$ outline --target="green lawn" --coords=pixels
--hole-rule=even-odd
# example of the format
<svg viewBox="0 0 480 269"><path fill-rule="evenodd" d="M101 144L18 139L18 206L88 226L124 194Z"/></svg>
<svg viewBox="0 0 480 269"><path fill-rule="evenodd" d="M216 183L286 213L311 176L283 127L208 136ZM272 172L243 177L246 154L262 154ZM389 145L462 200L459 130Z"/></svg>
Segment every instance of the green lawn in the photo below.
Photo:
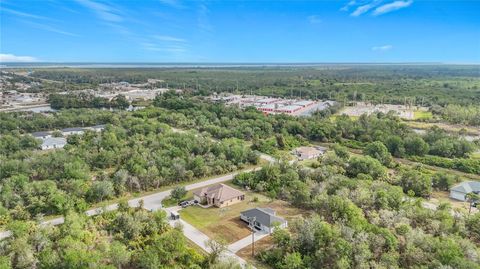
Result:
<svg viewBox="0 0 480 269"><path fill-rule="evenodd" d="M480 151L478 151L476 152L472 154L471 153L471 158L474 159L480 159Z"/></svg>
<svg viewBox="0 0 480 269"><path fill-rule="evenodd" d="M245 200L239 203L227 207L221 208L211 207L206 209L199 206L191 206L181 210L180 213L181 218L201 231L211 238L222 241L229 244L239 240L249 235L250 231L245 223L239 219L240 212L257 207L269 207L277 211L277 215L284 217L288 220L299 217L305 214L304 210L296 208L283 201L277 200L273 200L261 194L243 190L246 194ZM233 183L227 182L226 184L238 189ZM254 197L257 197L257 201L254 203Z"/></svg>
<svg viewBox="0 0 480 269"><path fill-rule="evenodd" d="M422 119L431 119L433 116L431 112L430 111L416 110L418 111L414 111L414 118L415 120Z"/></svg>

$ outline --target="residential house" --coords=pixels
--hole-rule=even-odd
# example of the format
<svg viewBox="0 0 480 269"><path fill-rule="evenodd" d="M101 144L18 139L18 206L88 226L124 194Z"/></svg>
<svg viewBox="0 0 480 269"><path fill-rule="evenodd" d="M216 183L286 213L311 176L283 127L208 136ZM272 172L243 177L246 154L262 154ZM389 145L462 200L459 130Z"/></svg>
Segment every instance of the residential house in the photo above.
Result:
<svg viewBox="0 0 480 269"><path fill-rule="evenodd" d="M326 149L327 148L321 147L300 147L294 150L294 154L298 156L299 160L304 160L313 159L317 158L325 153Z"/></svg>
<svg viewBox="0 0 480 269"><path fill-rule="evenodd" d="M450 198L457 200L464 201L466 201L466 194L474 192L472 193L480 194L480 182L472 181L467 181L459 184L455 186L450 189Z"/></svg>
<svg viewBox="0 0 480 269"><path fill-rule="evenodd" d="M228 206L242 201L246 198L244 193L229 186L224 184L218 184L211 186L205 187L193 192L195 200L199 201L199 203L204 204L211 206L222 207Z"/></svg>
<svg viewBox="0 0 480 269"><path fill-rule="evenodd" d="M247 210L240 213L240 219L253 226L255 229L264 231L268 233L272 233L276 225L281 228L286 228L288 224L284 218L277 216L275 211L270 208L261 208L257 207L252 209Z"/></svg>
<svg viewBox="0 0 480 269"><path fill-rule="evenodd" d="M66 139L62 137L48 137L44 139L42 139L41 149L44 150L55 149L59 148L63 148L67 143Z"/></svg>
<svg viewBox="0 0 480 269"><path fill-rule="evenodd" d="M75 127L71 128L66 128L61 130L61 131L64 136L75 135L73 134L78 134L80 135L84 133L84 128L78 127Z"/></svg>
<svg viewBox="0 0 480 269"><path fill-rule="evenodd" d="M91 130L95 132L100 132L105 129L105 126L107 125L103 124L101 125L97 125L84 128L84 130Z"/></svg>
<svg viewBox="0 0 480 269"><path fill-rule="evenodd" d="M31 135L35 138L41 139L45 139L51 137L52 137L52 132L48 131L42 131L38 132L31 133Z"/></svg>

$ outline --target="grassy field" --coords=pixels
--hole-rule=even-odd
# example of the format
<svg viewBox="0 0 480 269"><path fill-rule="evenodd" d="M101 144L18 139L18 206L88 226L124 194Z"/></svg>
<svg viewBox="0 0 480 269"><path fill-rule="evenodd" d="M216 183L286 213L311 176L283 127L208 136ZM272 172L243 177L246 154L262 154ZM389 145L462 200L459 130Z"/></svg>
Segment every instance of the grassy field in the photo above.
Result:
<svg viewBox="0 0 480 269"><path fill-rule="evenodd" d="M433 123L423 122L407 121L405 122L409 127L419 129L429 129L433 127L433 126L437 126L451 133L457 133L462 130L467 132L466 133L466 134L471 135L479 135L480 133L480 127L469 126L458 124L451 124L440 122Z"/></svg>
<svg viewBox="0 0 480 269"><path fill-rule="evenodd" d="M428 111L419 110L415 111L414 112L414 119L416 120L431 119L433 116L432 112Z"/></svg>
<svg viewBox="0 0 480 269"><path fill-rule="evenodd" d="M257 207L269 207L277 211L277 214L289 220L300 217L306 213L303 210L293 207L286 202L277 200L273 200L261 194L245 191L246 195L245 201L223 208L210 207L206 209L198 206L194 206L188 207L180 211L181 218L197 228L211 238L230 244L243 238L250 234L247 224L240 220L240 212ZM238 188L230 183L227 184Z"/></svg>
<svg viewBox="0 0 480 269"><path fill-rule="evenodd" d="M474 159L480 159L480 151L478 151L476 152L472 154L471 153L471 158Z"/></svg>

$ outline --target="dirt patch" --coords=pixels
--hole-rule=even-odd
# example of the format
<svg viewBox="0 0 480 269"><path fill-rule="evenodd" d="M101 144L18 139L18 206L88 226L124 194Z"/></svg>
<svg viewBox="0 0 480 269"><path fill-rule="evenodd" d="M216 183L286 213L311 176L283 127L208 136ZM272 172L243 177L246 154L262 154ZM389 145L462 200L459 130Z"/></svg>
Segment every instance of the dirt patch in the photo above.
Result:
<svg viewBox="0 0 480 269"><path fill-rule="evenodd" d="M207 227L206 232L208 236L213 238L219 240L219 239L228 243L232 243L244 238L250 234L250 231L245 223L238 218L233 217L229 219L222 221L216 225L214 225Z"/></svg>
<svg viewBox="0 0 480 269"><path fill-rule="evenodd" d="M449 192L443 191L437 191L432 193L431 197L432 198L428 201L434 204L438 205L442 203L449 203L452 207L454 209L458 209L464 212L468 212L469 208L469 203L456 200L449 197ZM478 211L478 209L476 208L472 208L472 213L474 213Z"/></svg>
<svg viewBox="0 0 480 269"><path fill-rule="evenodd" d="M271 268L257 260L255 257L252 257L252 252L251 245L248 246L238 251L236 254L240 257L259 268ZM255 243L255 254L257 254L261 251L266 250L272 247L273 245L273 240L271 236L266 236L268 237L263 238Z"/></svg>

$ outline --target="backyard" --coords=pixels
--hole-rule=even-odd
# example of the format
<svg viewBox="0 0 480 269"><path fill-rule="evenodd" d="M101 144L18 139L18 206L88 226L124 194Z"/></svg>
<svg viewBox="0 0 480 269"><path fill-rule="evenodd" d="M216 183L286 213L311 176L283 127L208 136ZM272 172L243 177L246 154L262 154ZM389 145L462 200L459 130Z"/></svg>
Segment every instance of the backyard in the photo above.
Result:
<svg viewBox="0 0 480 269"><path fill-rule="evenodd" d="M223 208L212 207L208 208L203 208L199 206L191 206L181 210L180 214L181 218L201 231L211 238L229 244L237 241L249 235L250 231L246 223L240 220L240 212L257 207L268 207L276 210L277 215L289 220L305 215L305 211L294 207L283 201L273 200L261 194L243 190L246 194L245 201ZM226 183L228 184L238 189L239 188L231 183Z"/></svg>

